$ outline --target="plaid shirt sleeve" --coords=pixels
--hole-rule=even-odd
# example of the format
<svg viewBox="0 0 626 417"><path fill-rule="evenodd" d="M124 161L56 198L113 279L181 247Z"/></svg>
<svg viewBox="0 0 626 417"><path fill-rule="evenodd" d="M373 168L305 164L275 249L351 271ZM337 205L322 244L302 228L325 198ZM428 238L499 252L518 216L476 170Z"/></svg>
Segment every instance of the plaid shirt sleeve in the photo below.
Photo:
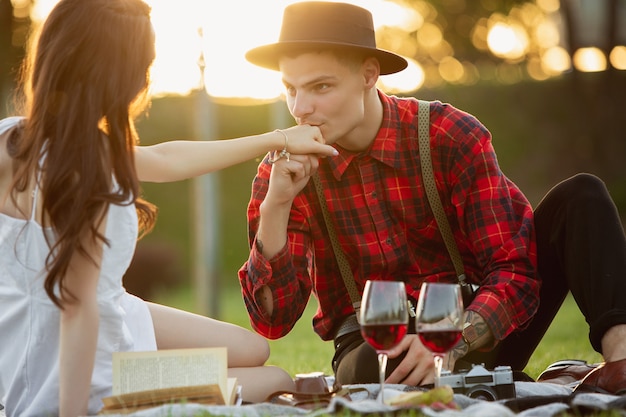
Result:
<svg viewBox="0 0 626 417"><path fill-rule="evenodd" d="M311 256L304 241L306 234L289 231L289 242L279 253L269 260L264 257L258 249L256 238L260 216L259 207L267 192L269 182L270 166L266 158L259 166L257 174L253 182L251 199L248 206L249 238L251 249L249 258L239 271L239 276L244 302L248 311L252 327L260 334L270 339L277 339L287 334L293 327L302 314L310 297L312 286L308 272L310 268L301 268L299 273L294 266L294 259L298 259L297 265L310 265ZM260 289L267 285L271 290L273 298L273 314L269 316L260 302ZM292 210L290 218L290 227L295 224L305 226L307 222L302 217L296 210Z"/></svg>

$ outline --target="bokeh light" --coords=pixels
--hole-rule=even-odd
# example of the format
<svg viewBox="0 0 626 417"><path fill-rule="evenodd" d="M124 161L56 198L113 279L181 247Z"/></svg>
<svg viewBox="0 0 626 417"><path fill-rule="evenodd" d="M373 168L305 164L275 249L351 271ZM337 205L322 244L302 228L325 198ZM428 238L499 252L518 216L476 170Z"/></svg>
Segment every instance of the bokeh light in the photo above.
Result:
<svg viewBox="0 0 626 417"><path fill-rule="evenodd" d="M574 53L573 60L574 65L579 71L586 72L597 72L607 70L607 60L602 50L596 47L586 47L584 48L580 48Z"/></svg>
<svg viewBox="0 0 626 417"><path fill-rule="evenodd" d="M413 59L407 58L408 66L406 69L398 73L387 75L379 79L378 87L385 91L392 94L398 94L412 92L416 91L423 86L425 79L425 73L421 65Z"/></svg>
<svg viewBox="0 0 626 417"><path fill-rule="evenodd" d="M553 75L557 75L563 73L571 68L571 59L567 51L563 47L555 46L546 50L541 57L541 67L546 74Z"/></svg>
<svg viewBox="0 0 626 417"><path fill-rule="evenodd" d="M510 60L518 60L524 57L528 47L528 38L526 32L520 25L513 23L497 22L490 29L487 38L487 43L490 49L496 56Z"/></svg>
<svg viewBox="0 0 626 417"><path fill-rule="evenodd" d="M626 46L620 46L615 46L611 52L609 58L611 65L615 68L619 70L626 70Z"/></svg>

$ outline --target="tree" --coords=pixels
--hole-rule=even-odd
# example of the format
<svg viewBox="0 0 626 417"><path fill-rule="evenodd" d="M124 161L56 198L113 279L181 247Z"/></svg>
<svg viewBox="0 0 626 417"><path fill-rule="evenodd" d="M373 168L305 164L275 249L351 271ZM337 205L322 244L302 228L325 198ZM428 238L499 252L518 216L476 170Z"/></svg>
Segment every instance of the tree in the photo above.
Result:
<svg viewBox="0 0 626 417"><path fill-rule="evenodd" d="M0 99L2 103L0 107L0 117L4 117L10 110L8 107L9 99L14 88L16 79L18 75L20 64L24 56L25 46L31 24L30 14L35 0L0 0Z"/></svg>

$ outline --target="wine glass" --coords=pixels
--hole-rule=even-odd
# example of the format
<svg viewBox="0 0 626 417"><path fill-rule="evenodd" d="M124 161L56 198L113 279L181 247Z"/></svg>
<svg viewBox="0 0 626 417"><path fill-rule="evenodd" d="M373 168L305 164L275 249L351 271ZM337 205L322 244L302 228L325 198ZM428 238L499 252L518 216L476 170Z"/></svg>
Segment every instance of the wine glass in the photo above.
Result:
<svg viewBox="0 0 626 417"><path fill-rule="evenodd" d="M408 307L404 282L398 281L390 281L368 280L365 285L359 317L361 333L366 342L376 350L378 358L379 368L380 392L378 398L380 402L384 404L384 385L387 362L387 351L397 345L407 333L408 321Z"/></svg>
<svg viewBox="0 0 626 417"><path fill-rule="evenodd" d="M423 283L420 290L416 313L416 331L423 345L433 353L436 371L435 386L439 386L443 360L444 355L452 349L460 339L462 334L463 316L464 310L461 292L459 284L441 283Z"/></svg>

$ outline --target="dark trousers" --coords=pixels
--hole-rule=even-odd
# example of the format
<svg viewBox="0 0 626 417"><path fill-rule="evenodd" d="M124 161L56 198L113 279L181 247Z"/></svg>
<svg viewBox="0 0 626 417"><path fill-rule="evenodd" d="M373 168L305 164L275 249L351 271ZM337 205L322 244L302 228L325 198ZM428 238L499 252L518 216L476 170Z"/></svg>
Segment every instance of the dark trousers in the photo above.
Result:
<svg viewBox="0 0 626 417"><path fill-rule="evenodd" d="M561 182L548 192L535 210L535 222L538 257L538 273L542 280L539 309L527 327L510 335L490 352L471 352L456 367L466 367L468 363L483 363L489 368L499 365L508 365L519 372L524 369L537 346L555 317L569 290L589 325L589 336L591 344L597 352L602 353L601 338L607 330L617 324L626 324L626 237L615 205L602 181L591 174L579 174ZM378 382L376 353L356 332L335 340L335 355L333 365L337 381L343 384ZM403 358L388 361L387 373L391 372Z"/></svg>

